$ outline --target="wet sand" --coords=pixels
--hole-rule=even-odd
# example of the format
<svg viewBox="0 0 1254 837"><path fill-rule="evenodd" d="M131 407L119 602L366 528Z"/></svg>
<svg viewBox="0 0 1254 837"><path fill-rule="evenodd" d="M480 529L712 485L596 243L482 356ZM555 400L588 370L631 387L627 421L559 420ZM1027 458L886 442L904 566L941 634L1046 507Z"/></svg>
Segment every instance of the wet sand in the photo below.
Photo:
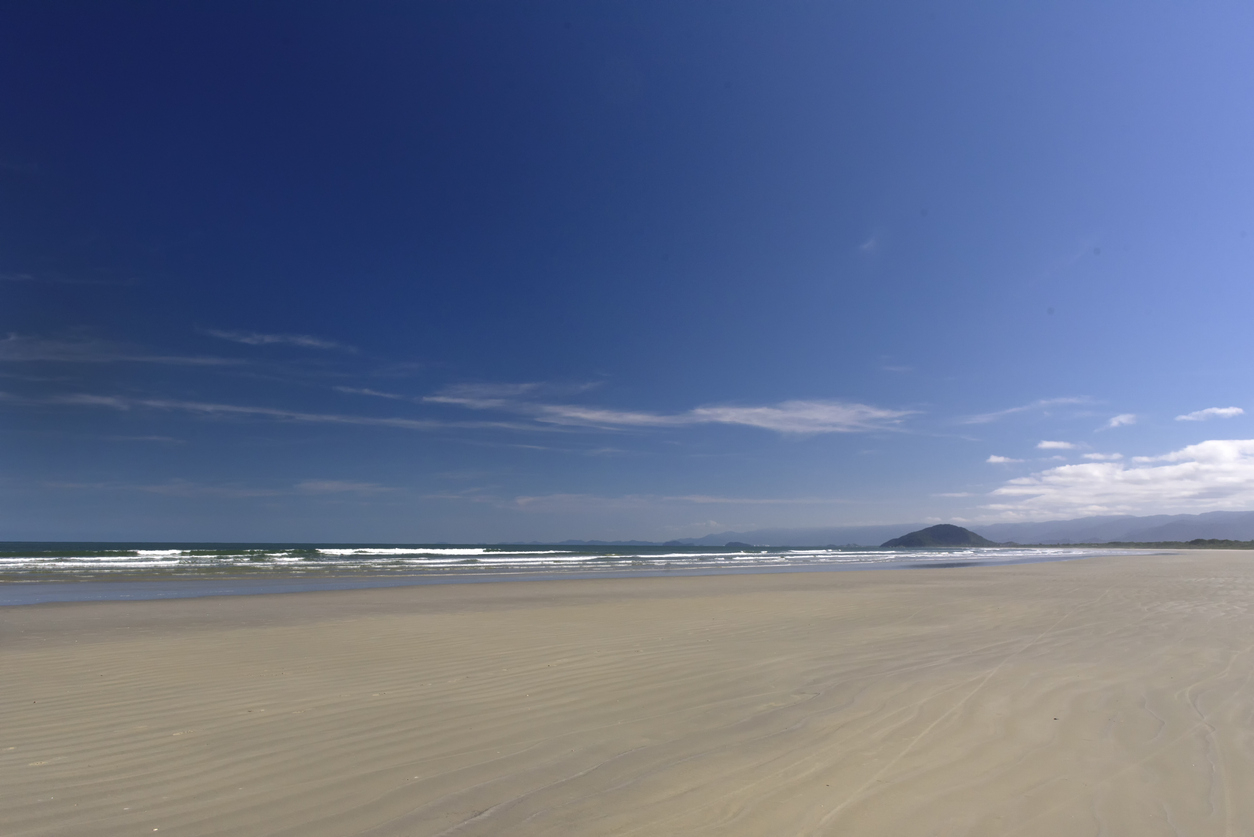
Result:
<svg viewBox="0 0 1254 837"><path fill-rule="evenodd" d="M1198 552L987 568L526 582L161 601L41 605L0 609L0 835L20 835L593 835L1249 835L1254 827L1254 552Z"/></svg>

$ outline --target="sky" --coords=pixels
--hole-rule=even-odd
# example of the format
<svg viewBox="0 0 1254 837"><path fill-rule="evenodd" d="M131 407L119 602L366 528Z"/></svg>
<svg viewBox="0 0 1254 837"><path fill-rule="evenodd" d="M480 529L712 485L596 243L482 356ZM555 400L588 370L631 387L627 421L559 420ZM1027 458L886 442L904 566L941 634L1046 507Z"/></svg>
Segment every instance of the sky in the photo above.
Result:
<svg viewBox="0 0 1254 837"><path fill-rule="evenodd" d="M1236 2L526 2L13 2L0 7L0 539L466 542L697 537L722 531L905 522L983 522L1254 509L1254 107L1254 6Z"/></svg>

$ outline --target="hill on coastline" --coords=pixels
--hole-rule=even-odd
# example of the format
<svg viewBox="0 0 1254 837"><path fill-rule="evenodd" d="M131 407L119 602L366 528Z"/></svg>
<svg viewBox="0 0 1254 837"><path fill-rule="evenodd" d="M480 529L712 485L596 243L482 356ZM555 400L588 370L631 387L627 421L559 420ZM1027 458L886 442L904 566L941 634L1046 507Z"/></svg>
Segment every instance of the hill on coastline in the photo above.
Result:
<svg viewBox="0 0 1254 837"><path fill-rule="evenodd" d="M1221 511L1196 514L1139 516L1125 515L1093 516L1080 519L980 524L984 536L997 543L1060 545L1105 544L1189 543L1198 539L1243 542L1254 540L1254 511L1234 512ZM926 524L906 521L893 524L796 528L781 528L723 531L704 536L667 541L666 545L722 547L730 541L770 547L874 546L901 533L925 528ZM560 543L569 546L663 546L658 542L635 540L567 540Z"/></svg>
<svg viewBox="0 0 1254 837"><path fill-rule="evenodd" d="M1221 511L1195 514L1139 516L1125 515L1096 516L1074 519L1027 522L981 524L982 535L997 543L1042 544L1080 544L1168 542L1188 542L1195 539L1254 540L1254 511L1233 512ZM740 541L762 546L801 546L848 545L873 546L902 533L924 528L926 523L903 521L895 524L720 531L707 536L681 539L678 544L700 546L721 546L729 541Z"/></svg>
<svg viewBox="0 0 1254 837"><path fill-rule="evenodd" d="M979 546L984 547L997 546L997 544L965 528L950 524L939 524L892 539L882 544L882 547L889 548L950 547L957 546Z"/></svg>

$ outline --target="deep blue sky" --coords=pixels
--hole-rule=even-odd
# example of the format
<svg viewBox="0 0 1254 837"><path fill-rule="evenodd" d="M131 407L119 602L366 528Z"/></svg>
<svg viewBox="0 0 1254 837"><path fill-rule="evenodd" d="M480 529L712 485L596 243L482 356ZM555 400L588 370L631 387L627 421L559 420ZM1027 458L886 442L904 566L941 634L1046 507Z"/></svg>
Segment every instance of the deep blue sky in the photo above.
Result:
<svg viewBox="0 0 1254 837"><path fill-rule="evenodd" d="M1254 380L1254 8L1244 3L405 3L39 2L0 8L0 333L0 538L286 539L395 541L685 537L732 529L935 520L977 521L1254 508L1253 384Z"/></svg>

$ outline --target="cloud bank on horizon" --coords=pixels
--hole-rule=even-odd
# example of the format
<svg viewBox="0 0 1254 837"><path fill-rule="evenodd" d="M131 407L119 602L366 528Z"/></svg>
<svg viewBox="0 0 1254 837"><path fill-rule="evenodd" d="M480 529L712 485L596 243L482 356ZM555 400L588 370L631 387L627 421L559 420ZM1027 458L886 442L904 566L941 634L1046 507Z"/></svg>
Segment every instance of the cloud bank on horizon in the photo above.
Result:
<svg viewBox="0 0 1254 837"><path fill-rule="evenodd" d="M983 506L1003 520L1033 520L1119 514L1191 513L1254 509L1254 439L1248 440L1207 440L1163 455L1134 457L1131 464L1114 461L1065 465L1011 480L989 495L996 501Z"/></svg>

